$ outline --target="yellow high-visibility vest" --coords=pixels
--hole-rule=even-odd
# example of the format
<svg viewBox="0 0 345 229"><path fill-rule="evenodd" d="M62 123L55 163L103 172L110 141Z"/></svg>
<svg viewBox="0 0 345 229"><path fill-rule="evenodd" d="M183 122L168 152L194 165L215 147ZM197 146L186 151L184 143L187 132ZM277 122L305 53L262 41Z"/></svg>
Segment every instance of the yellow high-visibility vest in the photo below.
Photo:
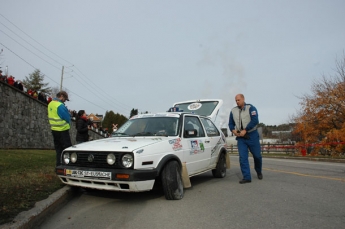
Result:
<svg viewBox="0 0 345 229"><path fill-rule="evenodd" d="M64 120L60 118L57 112L59 106L64 104L61 103L61 102L53 100L53 101L50 102L48 106L48 119L52 130L57 131L64 131L70 129L70 127L69 123Z"/></svg>

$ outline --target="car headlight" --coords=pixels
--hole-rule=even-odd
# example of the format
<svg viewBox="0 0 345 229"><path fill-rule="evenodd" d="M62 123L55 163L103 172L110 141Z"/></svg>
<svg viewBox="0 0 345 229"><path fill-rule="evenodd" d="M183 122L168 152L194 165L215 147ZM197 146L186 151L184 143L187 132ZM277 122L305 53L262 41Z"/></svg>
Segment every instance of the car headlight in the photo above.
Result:
<svg viewBox="0 0 345 229"><path fill-rule="evenodd" d="M66 153L63 154L63 159L65 164L69 164L70 162L70 154L66 152Z"/></svg>
<svg viewBox="0 0 345 229"><path fill-rule="evenodd" d="M74 163L77 161L77 153L75 152L73 152L70 157L71 162Z"/></svg>
<svg viewBox="0 0 345 229"><path fill-rule="evenodd" d="M116 161L116 158L114 154L112 153L110 154L108 154L107 157L107 162L109 165L113 165Z"/></svg>
<svg viewBox="0 0 345 229"><path fill-rule="evenodd" d="M127 168L130 168L133 164L133 156L130 154L126 154L122 156L122 165Z"/></svg>

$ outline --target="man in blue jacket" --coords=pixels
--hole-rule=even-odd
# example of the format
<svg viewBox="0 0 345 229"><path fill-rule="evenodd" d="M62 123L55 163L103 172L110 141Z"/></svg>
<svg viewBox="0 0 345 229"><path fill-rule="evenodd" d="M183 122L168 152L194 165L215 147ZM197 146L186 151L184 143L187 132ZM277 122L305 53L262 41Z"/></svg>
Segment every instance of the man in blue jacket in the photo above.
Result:
<svg viewBox="0 0 345 229"><path fill-rule="evenodd" d="M232 109L230 113L229 122L229 129L236 137L239 155L239 160L242 174L244 178L238 183L243 184L251 182L251 176L249 163L248 158L248 149L252 153L254 160L254 167L257 174L258 179L263 179L262 170L262 160L260 142L259 135L257 129L257 125L259 124L258 115L257 109L253 105L245 103L245 99L243 94L237 94L235 99L237 106Z"/></svg>
<svg viewBox="0 0 345 229"><path fill-rule="evenodd" d="M56 166L60 165L61 158L61 154L63 150L72 145L69 132L71 119L71 116L67 108L64 103L69 100L68 95L65 91L61 91L57 94L57 98L55 98L49 103L48 108L48 119L51 127L52 133L54 140L54 145L56 152Z"/></svg>

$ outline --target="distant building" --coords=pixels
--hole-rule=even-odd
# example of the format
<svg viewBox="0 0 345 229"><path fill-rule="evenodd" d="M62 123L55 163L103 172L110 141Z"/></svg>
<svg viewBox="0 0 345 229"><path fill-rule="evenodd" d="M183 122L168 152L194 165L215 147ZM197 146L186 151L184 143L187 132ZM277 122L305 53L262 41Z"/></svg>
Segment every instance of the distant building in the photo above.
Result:
<svg viewBox="0 0 345 229"><path fill-rule="evenodd" d="M96 115L92 113L86 117L89 119L93 122L93 123L97 125L97 127L101 127L102 126L103 116L104 115L100 115L96 114Z"/></svg>
<svg viewBox="0 0 345 229"><path fill-rule="evenodd" d="M289 134L293 131L289 130L291 131L272 131L272 135L288 134Z"/></svg>

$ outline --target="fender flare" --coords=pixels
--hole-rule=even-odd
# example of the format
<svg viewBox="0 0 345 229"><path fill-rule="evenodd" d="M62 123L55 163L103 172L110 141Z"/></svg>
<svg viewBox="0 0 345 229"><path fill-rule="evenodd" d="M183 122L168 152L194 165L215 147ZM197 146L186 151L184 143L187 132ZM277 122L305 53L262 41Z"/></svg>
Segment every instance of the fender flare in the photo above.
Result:
<svg viewBox="0 0 345 229"><path fill-rule="evenodd" d="M157 172L157 176L160 176L162 170L165 165L168 161L174 160L178 162L181 168L182 168L182 163L179 158L175 155L171 154L167 155L165 155L160 161L156 168Z"/></svg>

